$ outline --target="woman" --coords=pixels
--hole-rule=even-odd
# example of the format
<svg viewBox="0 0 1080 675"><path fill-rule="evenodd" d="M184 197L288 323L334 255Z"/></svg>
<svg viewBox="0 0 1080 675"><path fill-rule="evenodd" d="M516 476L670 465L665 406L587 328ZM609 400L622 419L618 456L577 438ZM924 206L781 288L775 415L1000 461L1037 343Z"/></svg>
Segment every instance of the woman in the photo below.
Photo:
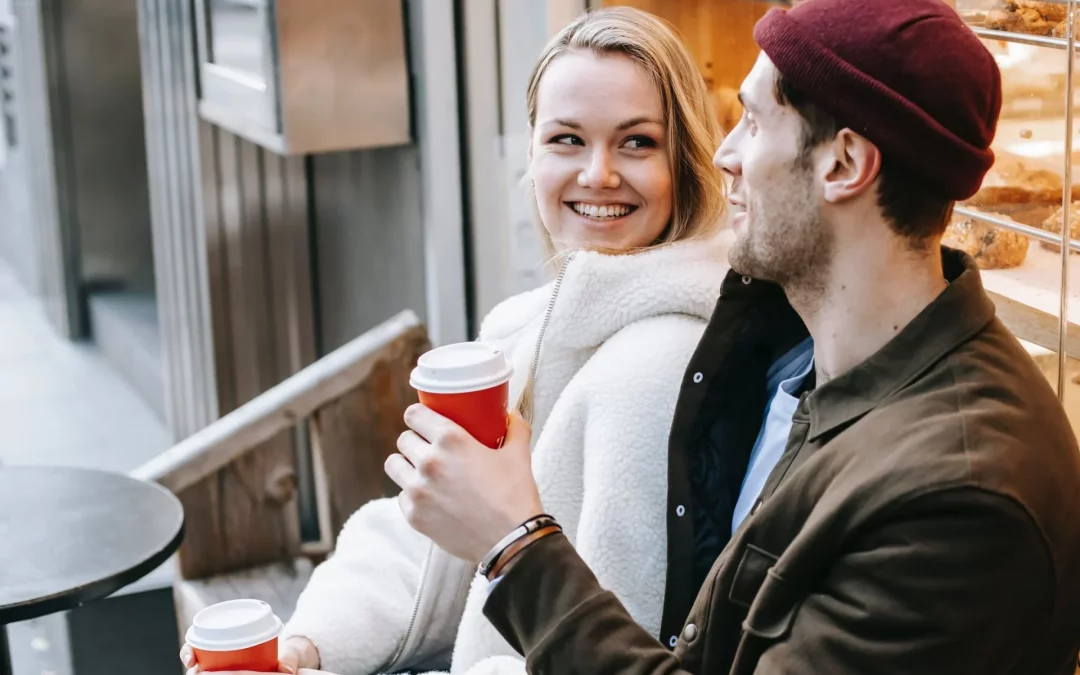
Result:
<svg viewBox="0 0 1080 675"><path fill-rule="evenodd" d="M512 395L534 426L534 469L545 506L557 517L605 586L615 592L638 621L658 634L663 606L666 561L667 438L683 373L717 298L727 259L717 237L723 192L710 159L719 139L708 91L691 58L673 33L654 16L620 7L585 15L556 36L539 59L528 87L530 176L538 215L558 272L551 284L505 301L487 316L478 339L501 346L515 367ZM343 528L334 557L316 569L286 630L282 662L349 675L451 667L451 672L475 675L525 673L524 663L487 622L481 611L488 587L475 569L435 548L409 528L394 500L379 500L360 509Z"/></svg>

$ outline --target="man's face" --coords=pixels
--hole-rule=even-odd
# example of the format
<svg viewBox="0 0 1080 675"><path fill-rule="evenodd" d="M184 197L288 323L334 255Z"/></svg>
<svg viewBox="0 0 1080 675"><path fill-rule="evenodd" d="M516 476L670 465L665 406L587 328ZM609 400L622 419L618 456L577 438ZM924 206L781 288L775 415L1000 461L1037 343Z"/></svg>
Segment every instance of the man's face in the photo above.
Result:
<svg viewBox="0 0 1080 675"><path fill-rule="evenodd" d="M740 273L776 282L783 286L824 278L831 258L832 244L831 230L821 219L821 188L813 169L813 156L802 152L802 119L793 107L780 105L775 95L776 68L763 52L742 85L740 96L744 109L743 117L715 154L714 164L723 171L729 187L729 219L735 234L735 241L729 252L729 263Z"/></svg>

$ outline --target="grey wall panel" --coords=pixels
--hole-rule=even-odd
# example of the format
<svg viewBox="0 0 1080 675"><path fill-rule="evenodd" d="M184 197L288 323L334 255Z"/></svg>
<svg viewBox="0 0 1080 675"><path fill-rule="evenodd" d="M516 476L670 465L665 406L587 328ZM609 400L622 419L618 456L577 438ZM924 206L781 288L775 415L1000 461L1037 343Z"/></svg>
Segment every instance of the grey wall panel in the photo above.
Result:
<svg viewBox="0 0 1080 675"><path fill-rule="evenodd" d="M78 231L82 283L108 282L139 290L153 290L154 278L141 84L136 0L68 0L53 4L57 13L57 30L63 61L61 86L64 95L70 166L71 216Z"/></svg>
<svg viewBox="0 0 1080 675"><path fill-rule="evenodd" d="M331 351L405 308L411 308L423 317L425 312L424 242L421 177L418 148L413 146L317 156L313 158L316 213L316 229L321 338L323 351Z"/></svg>
<svg viewBox="0 0 1080 675"><path fill-rule="evenodd" d="M38 241L32 219L30 186L27 179L30 168L27 164L25 153L20 145L8 150L5 167L0 170L0 258L10 266L22 287L36 297L42 294L42 282L38 257Z"/></svg>
<svg viewBox="0 0 1080 675"><path fill-rule="evenodd" d="M15 41L19 71L17 77L18 98L17 114L20 119L34 122L22 124L21 147L25 161L24 185L28 186L29 207L27 224L32 228L41 294L49 320L62 336L80 336L85 324L78 299L78 277L79 263L71 223L69 145L65 127L66 114L59 84L62 80L62 58L55 29L58 20L54 4L37 0L14 0L12 6L16 20Z"/></svg>
<svg viewBox="0 0 1080 675"><path fill-rule="evenodd" d="M20 284L35 297L42 293L37 239L32 219L29 174L25 145L26 141L23 126L26 122L17 111L22 102L18 84L20 77L19 53L17 47L14 16L11 0L0 0L0 55L0 66L9 69L8 78L2 78L9 93L14 96L14 100L8 103L6 109L14 118L14 145L8 147L7 130L0 130L0 144L5 146L4 161L0 167L0 256L14 272Z"/></svg>
<svg viewBox="0 0 1080 675"><path fill-rule="evenodd" d="M175 438L184 438L219 417L219 401L215 371L216 360L211 319L211 294L207 258L207 243L203 227L198 126L195 111L195 78L192 52L192 13L189 3L175 0L140 0L138 16L153 234L156 285L165 359L166 383L166 409L169 428Z"/></svg>

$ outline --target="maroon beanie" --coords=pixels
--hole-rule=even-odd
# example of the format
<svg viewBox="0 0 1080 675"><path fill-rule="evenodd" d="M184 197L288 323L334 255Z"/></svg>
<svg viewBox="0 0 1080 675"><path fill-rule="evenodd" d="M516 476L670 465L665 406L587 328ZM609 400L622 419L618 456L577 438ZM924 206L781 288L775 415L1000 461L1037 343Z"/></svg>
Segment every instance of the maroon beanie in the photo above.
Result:
<svg viewBox="0 0 1080 675"><path fill-rule="evenodd" d="M872 141L889 161L897 163L943 197L954 200L967 199L977 191L995 156L990 149L1001 107L1001 75L993 57L950 7L938 0L808 0L788 11L774 9L759 21L754 30L755 40L785 79L844 126Z"/></svg>

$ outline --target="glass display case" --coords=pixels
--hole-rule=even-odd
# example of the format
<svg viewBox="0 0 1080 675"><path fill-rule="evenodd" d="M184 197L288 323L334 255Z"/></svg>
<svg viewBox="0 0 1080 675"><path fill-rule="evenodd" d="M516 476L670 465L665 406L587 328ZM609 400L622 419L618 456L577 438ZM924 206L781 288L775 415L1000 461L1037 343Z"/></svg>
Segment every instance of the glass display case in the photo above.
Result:
<svg viewBox="0 0 1080 675"><path fill-rule="evenodd" d="M1076 25L1080 20L1080 0L946 0L980 37L999 63L1003 81L1003 109L994 147L997 159L977 196L958 206L946 234L946 243L973 255L982 269L983 282L997 306L998 315L1027 348L1062 399L1075 428L1080 428L1080 259L1080 176L1074 176L1073 161L1078 157L1073 118L1077 98L1074 80ZM752 25L771 8L795 3L738 0L593 0L590 6L630 5L655 14L673 23L698 63L711 91L721 126L730 129L742 115L735 93L759 52L752 38Z"/></svg>
<svg viewBox="0 0 1080 675"><path fill-rule="evenodd" d="M199 113L206 120L280 154L306 154L405 144L411 141L409 85L403 4L384 0L196 0L196 33L200 72Z"/></svg>
<svg viewBox="0 0 1080 675"><path fill-rule="evenodd" d="M1000 122L993 146L997 160L976 196L958 206L945 241L972 254L982 268L984 285L996 304L999 317L1023 341L1061 397L1075 429L1080 425L1080 336L1076 323L1080 316L1080 194L1074 173L1077 146L1073 121L1076 98L1075 75L1075 28L1080 5L1077 0L956 0L956 10L994 56L1002 72L1003 103Z"/></svg>

